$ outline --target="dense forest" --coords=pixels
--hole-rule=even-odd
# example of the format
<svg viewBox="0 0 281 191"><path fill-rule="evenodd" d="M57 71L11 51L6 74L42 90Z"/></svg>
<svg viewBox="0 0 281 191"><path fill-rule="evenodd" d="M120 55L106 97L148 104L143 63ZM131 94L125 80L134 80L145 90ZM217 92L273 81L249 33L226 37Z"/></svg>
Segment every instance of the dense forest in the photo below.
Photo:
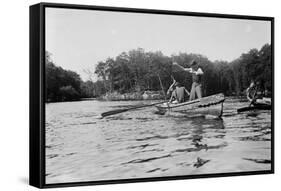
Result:
<svg viewBox="0 0 281 191"><path fill-rule="evenodd" d="M83 97L93 97L94 95L93 90L95 89L95 85L99 86L98 83L94 84L93 82L89 81L83 82L80 77L76 72L64 69L55 65L51 58L51 54L48 52L46 52L46 72L46 101L48 102L59 101L69 101L78 100ZM105 91L101 91L99 92L103 92Z"/></svg>
<svg viewBox="0 0 281 191"><path fill-rule="evenodd" d="M77 100L83 97L100 97L106 94L115 93L122 94L135 92L142 93L147 90L158 91L162 91L161 82L165 91L166 91L172 82L172 76L179 82L180 82L189 90L192 82L190 74L177 70L172 66L172 62L176 62L185 67L189 67L191 61L194 60L198 61L200 66L204 72L203 79L203 93L205 96L220 92L230 95L241 95L250 84L251 80L260 81L266 90L271 91L271 45L265 44L260 50L254 49L249 50L247 53L243 53L240 57L230 62L222 61L211 61L204 55L188 53L180 53L176 55L168 56L163 55L160 51L154 52L147 52L143 49L139 48L128 52L123 52L115 58L107 58L106 60L98 62L94 70L85 70L84 72L89 76L89 80L85 82L81 80L80 76L76 73L62 68L55 65L51 58L51 54L46 52L46 67L47 101L60 101ZM92 76L97 76L98 80L94 81Z"/></svg>

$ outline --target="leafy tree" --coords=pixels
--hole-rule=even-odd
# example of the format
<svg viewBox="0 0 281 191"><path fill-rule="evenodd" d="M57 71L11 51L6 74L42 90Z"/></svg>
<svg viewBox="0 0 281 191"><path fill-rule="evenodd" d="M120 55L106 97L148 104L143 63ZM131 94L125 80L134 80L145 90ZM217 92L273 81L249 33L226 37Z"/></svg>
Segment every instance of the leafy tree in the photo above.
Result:
<svg viewBox="0 0 281 191"><path fill-rule="evenodd" d="M72 71L68 70L64 70L63 68L59 67L56 66L51 59L50 53L46 52L46 65L45 69L46 73L46 97L47 101L63 101L76 100L80 97L81 93L81 85L82 81L79 75L76 73Z"/></svg>
<svg viewBox="0 0 281 191"><path fill-rule="evenodd" d="M63 101L69 101L78 100L80 96L80 94L70 85L66 86L64 86L59 88L60 100Z"/></svg>

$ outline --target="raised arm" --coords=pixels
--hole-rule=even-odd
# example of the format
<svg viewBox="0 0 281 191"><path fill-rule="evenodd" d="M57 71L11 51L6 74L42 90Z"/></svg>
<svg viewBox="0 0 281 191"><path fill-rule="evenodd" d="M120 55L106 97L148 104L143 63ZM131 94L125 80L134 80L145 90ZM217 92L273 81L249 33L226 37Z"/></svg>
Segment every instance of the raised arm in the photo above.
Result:
<svg viewBox="0 0 281 191"><path fill-rule="evenodd" d="M180 69L180 70L188 72L191 72L193 70L190 68L185 68L180 65L176 62L173 62L173 65Z"/></svg>

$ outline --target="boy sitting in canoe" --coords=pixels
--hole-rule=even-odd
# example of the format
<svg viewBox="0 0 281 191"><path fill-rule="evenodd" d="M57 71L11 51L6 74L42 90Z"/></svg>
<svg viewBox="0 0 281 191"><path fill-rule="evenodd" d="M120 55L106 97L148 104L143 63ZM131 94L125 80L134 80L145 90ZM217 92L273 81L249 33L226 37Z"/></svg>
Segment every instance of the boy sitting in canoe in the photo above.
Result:
<svg viewBox="0 0 281 191"><path fill-rule="evenodd" d="M246 94L247 98L250 102L250 105L261 104L271 104L271 99L269 98L265 98L264 95L264 89L262 83L258 81L256 82L253 80L252 80L249 87L246 90Z"/></svg>
<svg viewBox="0 0 281 191"><path fill-rule="evenodd" d="M173 80L173 84L170 87L167 92L168 95L171 95L169 102L169 103L178 104L176 103L181 103L186 101L185 97L187 97L184 95L188 95L189 96L190 94L186 89L185 87L180 84L181 83L174 81L176 80Z"/></svg>

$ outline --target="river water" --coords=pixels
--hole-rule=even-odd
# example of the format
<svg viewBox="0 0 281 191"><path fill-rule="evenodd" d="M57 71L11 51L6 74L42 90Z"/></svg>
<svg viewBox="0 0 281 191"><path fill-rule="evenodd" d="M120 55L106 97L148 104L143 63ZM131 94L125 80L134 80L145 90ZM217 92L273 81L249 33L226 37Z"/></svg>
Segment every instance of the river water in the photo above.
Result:
<svg viewBox="0 0 281 191"><path fill-rule="evenodd" d="M100 113L111 110L135 105L152 103L148 101L133 101L113 102L91 101L53 103L46 104L46 184L57 183L123 179L153 177L174 176L200 174L267 170L271 170L271 111L254 111L237 114L236 110L241 107L245 107L249 104L236 98L227 98L224 106L224 114L221 120L210 117L191 117L166 114L160 115L155 114L156 108L150 107L106 117L102 119L97 117Z"/></svg>

